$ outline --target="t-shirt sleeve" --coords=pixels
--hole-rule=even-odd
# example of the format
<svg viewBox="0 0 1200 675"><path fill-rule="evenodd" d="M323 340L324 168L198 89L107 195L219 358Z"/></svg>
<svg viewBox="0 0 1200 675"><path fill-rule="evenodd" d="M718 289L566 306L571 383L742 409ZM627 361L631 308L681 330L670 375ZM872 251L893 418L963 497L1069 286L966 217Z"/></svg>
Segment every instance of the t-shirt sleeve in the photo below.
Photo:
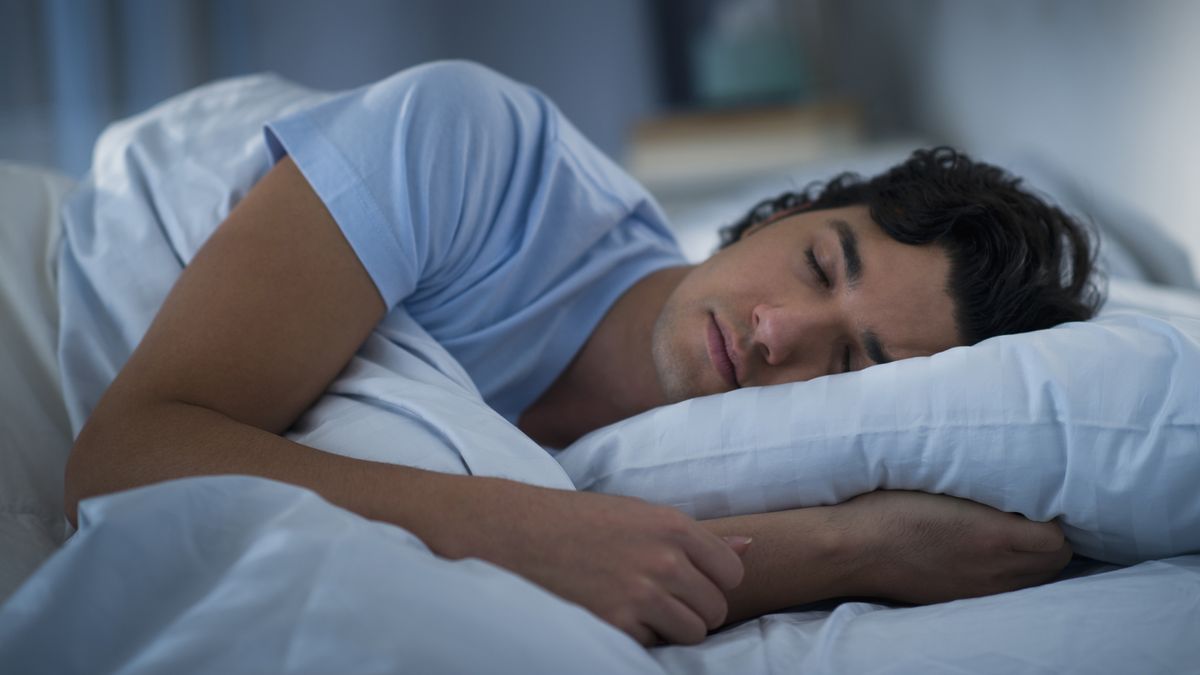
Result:
<svg viewBox="0 0 1200 675"><path fill-rule="evenodd" d="M344 93L303 111L269 123L265 130L267 145L274 162L289 154L339 226L390 309L414 293L420 285L450 272L455 260L469 259L514 193L535 191L528 183L539 178L525 167L536 166L544 147L555 136L557 119L540 93L481 66L465 62L441 62L408 69L377 83Z"/></svg>

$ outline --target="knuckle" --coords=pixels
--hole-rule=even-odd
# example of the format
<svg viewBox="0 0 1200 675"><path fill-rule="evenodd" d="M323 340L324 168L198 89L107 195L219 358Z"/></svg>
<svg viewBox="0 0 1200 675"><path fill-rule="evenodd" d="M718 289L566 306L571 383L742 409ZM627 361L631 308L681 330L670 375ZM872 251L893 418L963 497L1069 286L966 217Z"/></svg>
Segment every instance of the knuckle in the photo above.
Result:
<svg viewBox="0 0 1200 675"><path fill-rule="evenodd" d="M650 564L650 568L653 574L660 578L668 578L677 576L683 566L683 556L674 550L665 550L656 554Z"/></svg>
<svg viewBox="0 0 1200 675"><path fill-rule="evenodd" d="M638 577L630 586L628 590L629 597L632 604L637 607L643 607L652 603L656 600L659 594L657 583L646 577Z"/></svg>

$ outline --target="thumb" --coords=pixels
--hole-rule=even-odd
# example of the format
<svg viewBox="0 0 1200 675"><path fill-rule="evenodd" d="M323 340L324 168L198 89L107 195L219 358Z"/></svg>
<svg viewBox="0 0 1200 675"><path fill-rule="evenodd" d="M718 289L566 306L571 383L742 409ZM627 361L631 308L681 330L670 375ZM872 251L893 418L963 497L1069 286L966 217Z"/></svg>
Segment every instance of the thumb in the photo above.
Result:
<svg viewBox="0 0 1200 675"><path fill-rule="evenodd" d="M751 537L737 535L733 536L723 536L722 538L738 556L743 556L746 552L753 540Z"/></svg>

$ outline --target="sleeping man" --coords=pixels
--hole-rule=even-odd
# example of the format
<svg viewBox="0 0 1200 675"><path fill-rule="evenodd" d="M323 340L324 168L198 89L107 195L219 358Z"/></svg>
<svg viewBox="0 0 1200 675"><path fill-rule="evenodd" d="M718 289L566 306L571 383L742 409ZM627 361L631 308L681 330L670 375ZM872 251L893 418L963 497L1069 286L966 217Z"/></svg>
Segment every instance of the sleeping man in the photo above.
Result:
<svg viewBox="0 0 1200 675"><path fill-rule="evenodd" d="M1052 579L1072 555L1058 527L946 496L880 491L837 505L697 522L675 510L633 499L543 488L502 479L448 474L339 456L293 442L281 436L323 393L375 328L401 309L459 361L487 404L542 445L562 447L589 431L666 403L746 387L811 379L1088 317L1095 312L1090 243L1076 222L1022 189L1016 179L946 148L921 152L878 178L838 177L826 185L764 202L726 233L723 249L700 265L687 265L648 193L582 138L540 93L471 63L438 63L411 69L376 84L332 97L314 95L268 123L262 171L250 171L228 198L237 206L193 240L183 272L160 288L136 278L153 253L126 251L127 267L103 262L85 195L68 206L61 270L62 361L68 404L82 425L67 468L66 511L74 520L79 499L159 481L202 474L250 474L301 485L353 513L406 528L446 559L476 557L504 567L597 615L643 643L694 643L726 622L824 598L866 595L919 604L1012 590ZM117 318L112 291L97 279L108 272L128 275L134 292L165 298L141 326Z"/></svg>

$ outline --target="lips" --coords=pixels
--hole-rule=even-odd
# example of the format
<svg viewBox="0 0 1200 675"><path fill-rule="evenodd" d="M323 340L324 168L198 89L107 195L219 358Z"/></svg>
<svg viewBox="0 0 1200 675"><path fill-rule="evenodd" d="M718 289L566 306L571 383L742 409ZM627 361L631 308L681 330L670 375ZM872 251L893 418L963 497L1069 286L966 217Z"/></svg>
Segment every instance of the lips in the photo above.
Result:
<svg viewBox="0 0 1200 675"><path fill-rule="evenodd" d="M730 355L725 337L718 324L714 315L710 315L710 320L708 328L707 340L708 352L710 359L718 373L730 388L736 389L740 386L737 379L735 365Z"/></svg>

